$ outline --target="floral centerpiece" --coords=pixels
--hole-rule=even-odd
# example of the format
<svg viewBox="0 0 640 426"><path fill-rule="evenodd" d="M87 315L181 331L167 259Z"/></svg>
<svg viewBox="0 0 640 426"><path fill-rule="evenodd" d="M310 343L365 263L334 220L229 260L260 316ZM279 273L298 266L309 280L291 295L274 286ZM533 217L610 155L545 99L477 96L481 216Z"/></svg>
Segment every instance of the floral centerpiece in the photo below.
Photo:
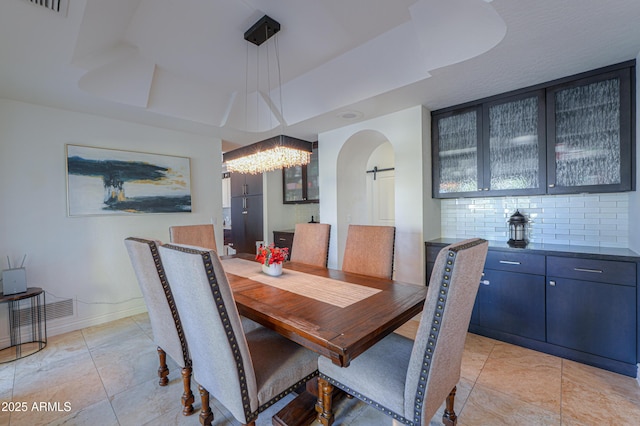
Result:
<svg viewBox="0 0 640 426"><path fill-rule="evenodd" d="M262 270L267 274L275 276L282 274L282 263L288 258L288 248L277 248L273 243L268 246L260 246L256 255L256 260L262 264Z"/></svg>

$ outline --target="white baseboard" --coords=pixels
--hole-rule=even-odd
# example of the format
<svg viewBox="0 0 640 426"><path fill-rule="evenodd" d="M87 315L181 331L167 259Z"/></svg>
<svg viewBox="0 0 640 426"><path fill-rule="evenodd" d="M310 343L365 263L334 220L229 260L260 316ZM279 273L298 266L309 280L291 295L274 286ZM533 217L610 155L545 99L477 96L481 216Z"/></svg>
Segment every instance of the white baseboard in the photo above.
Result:
<svg viewBox="0 0 640 426"><path fill-rule="evenodd" d="M124 318L142 313L147 312L146 306L142 305L124 310L107 314L94 317L75 320L70 322L65 320L64 324L61 320L56 320L50 324L47 324L47 336L50 337L85 328ZM55 322L60 322L60 324L55 324Z"/></svg>
<svg viewBox="0 0 640 426"><path fill-rule="evenodd" d="M120 311L92 317L88 318L79 319L72 317L67 317L51 320L47 322L46 329L48 338L54 336L109 322L135 315L147 312L146 305L143 304ZM0 339L0 348L10 347L10 341L9 336L2 336Z"/></svg>

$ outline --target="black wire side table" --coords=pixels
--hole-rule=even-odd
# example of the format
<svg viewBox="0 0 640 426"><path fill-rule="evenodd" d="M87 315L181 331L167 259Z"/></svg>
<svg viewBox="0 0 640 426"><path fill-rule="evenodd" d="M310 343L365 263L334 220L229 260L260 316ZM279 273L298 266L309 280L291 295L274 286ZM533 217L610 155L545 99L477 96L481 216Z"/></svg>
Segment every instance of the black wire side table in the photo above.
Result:
<svg viewBox="0 0 640 426"><path fill-rule="evenodd" d="M0 295L0 303L7 303L8 305L10 336L10 346L0 349L0 363L10 362L33 354L45 348L47 343L45 293L42 288L36 287L29 287L26 292L6 296Z"/></svg>

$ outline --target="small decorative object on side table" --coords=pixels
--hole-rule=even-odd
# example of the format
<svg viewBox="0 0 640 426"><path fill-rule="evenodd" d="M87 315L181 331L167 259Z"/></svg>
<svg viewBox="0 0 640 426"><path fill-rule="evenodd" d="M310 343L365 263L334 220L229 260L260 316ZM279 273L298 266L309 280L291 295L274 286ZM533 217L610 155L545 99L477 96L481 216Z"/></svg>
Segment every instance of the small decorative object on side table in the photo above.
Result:
<svg viewBox="0 0 640 426"><path fill-rule="evenodd" d="M262 264L262 271L266 274L273 276L278 276L282 274L282 264L286 259L288 255L288 248L278 248L273 244L271 244L267 247L261 245L256 256L256 260Z"/></svg>

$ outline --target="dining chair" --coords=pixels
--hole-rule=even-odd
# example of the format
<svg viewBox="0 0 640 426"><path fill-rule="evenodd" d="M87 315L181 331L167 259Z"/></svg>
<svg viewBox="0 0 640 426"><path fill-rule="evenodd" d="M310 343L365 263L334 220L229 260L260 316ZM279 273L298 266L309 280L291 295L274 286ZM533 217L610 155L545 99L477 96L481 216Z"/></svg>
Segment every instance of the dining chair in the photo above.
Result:
<svg viewBox="0 0 640 426"><path fill-rule="evenodd" d="M192 368L187 345L182 329L181 321L175 306L171 290L167 283L165 273L158 252L159 242L140 238L129 237L124 241L147 307L154 342L157 346L160 364L158 372L160 386L167 386L169 370L166 363L167 353L182 369L182 375L184 391L182 397L183 415L189 415L193 413L194 396L191 390L191 380Z"/></svg>
<svg viewBox="0 0 640 426"><path fill-rule="evenodd" d="M219 258L214 250L205 250L183 245L168 244L158 248L182 322L192 361L195 379L199 384L202 406L200 420L203 425L210 425L213 420L213 414L209 405L209 398L212 394L243 425L254 425L258 414L307 381L317 376L317 354L264 327L245 332L243 328L230 286Z"/></svg>
<svg viewBox="0 0 640 426"><path fill-rule="evenodd" d="M170 234L170 239L172 243L189 245L201 247L217 251L214 229L213 224L201 224L197 225L192 225L172 226L169 228Z"/></svg>
<svg viewBox="0 0 640 426"><path fill-rule="evenodd" d="M314 223L299 223L295 225L295 229L290 259L292 262L296 262L323 267L327 267L329 245L330 231L330 224Z"/></svg>
<svg viewBox="0 0 640 426"><path fill-rule="evenodd" d="M443 248L437 256L415 341L392 333L355 359L345 368L338 367L329 359L321 356L318 362L319 374L318 385L319 391L317 407L318 419L323 425L328 426L334 422L331 394L336 387L382 411L400 423L415 426L424 426L428 424L443 402L446 401L444 414L442 420L445 425L452 426L458 424L454 408L456 386L460 378L460 369L466 335L487 252L488 242L481 239L470 239Z"/></svg>
<svg viewBox="0 0 640 426"><path fill-rule="evenodd" d="M391 226L349 225L342 267L342 271L381 278L392 279L393 272L395 234L395 227Z"/></svg>

